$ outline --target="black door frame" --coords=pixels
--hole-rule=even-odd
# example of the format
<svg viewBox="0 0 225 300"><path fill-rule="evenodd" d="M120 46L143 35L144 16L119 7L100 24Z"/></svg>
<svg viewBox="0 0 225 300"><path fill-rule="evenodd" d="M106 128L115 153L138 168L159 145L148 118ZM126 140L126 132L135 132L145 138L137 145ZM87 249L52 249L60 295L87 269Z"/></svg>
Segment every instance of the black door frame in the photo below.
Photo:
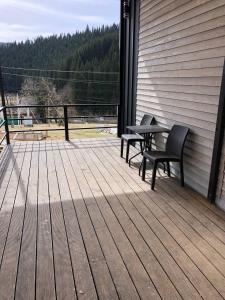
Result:
<svg viewBox="0 0 225 300"><path fill-rule="evenodd" d="M216 198L216 194L219 176L219 171L222 152L223 143L224 139L225 121L225 61L224 59L224 63L222 79L220 93L219 103L218 108L217 119L215 135L213 151L211 166L209 185L208 192L208 199L213 203L215 202Z"/></svg>
<svg viewBox="0 0 225 300"><path fill-rule="evenodd" d="M135 124L136 118L136 102L137 80L138 47L139 21L139 8L140 0L121 0L120 13L120 106L118 122L118 137L126 131L126 126Z"/></svg>

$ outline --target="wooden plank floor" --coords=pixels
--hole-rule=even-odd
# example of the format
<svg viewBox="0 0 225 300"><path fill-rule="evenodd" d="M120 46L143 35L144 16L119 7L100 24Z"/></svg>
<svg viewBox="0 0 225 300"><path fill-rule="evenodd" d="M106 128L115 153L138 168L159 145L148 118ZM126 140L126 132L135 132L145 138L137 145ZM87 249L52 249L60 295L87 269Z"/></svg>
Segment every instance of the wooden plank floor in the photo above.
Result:
<svg viewBox="0 0 225 300"><path fill-rule="evenodd" d="M141 181L135 166L129 167L119 155L119 140L113 138L80 140L68 142L60 141L14 143L11 150L6 150L1 154L0 167L0 300L21 299L105 299L210 299L225 299L225 213L209 203L202 197L187 187L182 189L175 178L168 178L164 175L156 180L156 191L151 191L149 183ZM152 173L149 169L146 182Z"/></svg>

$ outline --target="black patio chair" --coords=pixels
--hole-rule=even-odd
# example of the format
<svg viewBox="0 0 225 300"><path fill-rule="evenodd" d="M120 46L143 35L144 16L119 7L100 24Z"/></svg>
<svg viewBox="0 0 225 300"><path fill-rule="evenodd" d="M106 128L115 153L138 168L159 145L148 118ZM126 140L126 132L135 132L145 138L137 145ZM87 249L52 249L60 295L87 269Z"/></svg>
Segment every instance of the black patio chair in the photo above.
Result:
<svg viewBox="0 0 225 300"><path fill-rule="evenodd" d="M151 189L154 190L156 174L158 163L166 163L168 175L170 178L170 162L179 162L180 166L180 174L181 186L184 186L184 182L183 159L183 152L184 146L187 136L189 132L189 128L182 126L178 125L174 125L171 130L168 136L166 144L166 151L144 151L143 153L142 176L142 180L145 181L146 165L146 161L148 160L152 162L153 164L152 180L151 185Z"/></svg>
<svg viewBox="0 0 225 300"><path fill-rule="evenodd" d="M144 137L138 134L123 134L121 137L121 157L123 157L124 140L125 141L127 142L126 158L126 162L128 163L129 157L129 151L130 145L136 142L140 142L140 146L141 152L139 153L143 153L143 144L145 140ZM150 125L154 123L154 116L147 114L145 114L142 119L140 123L140 125Z"/></svg>

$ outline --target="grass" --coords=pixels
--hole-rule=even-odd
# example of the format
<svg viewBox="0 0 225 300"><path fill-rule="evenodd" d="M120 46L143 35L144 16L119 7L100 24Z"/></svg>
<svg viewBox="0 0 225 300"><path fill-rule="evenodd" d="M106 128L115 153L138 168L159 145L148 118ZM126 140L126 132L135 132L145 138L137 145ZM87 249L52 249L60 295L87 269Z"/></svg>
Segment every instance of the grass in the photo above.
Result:
<svg viewBox="0 0 225 300"><path fill-rule="evenodd" d="M70 129L83 128L82 130L70 130L69 133L70 139L94 138L103 137L108 137L112 136L112 134L106 131L109 129L104 130L102 129L86 129L85 131L85 128L92 127L109 126L115 126L115 124L109 124L103 123L99 124L93 123L82 123L76 124L72 123L68 125ZM27 127L24 127L23 125L11 127L10 125L10 129L11 131L16 130L28 130L32 131L32 129L39 130L46 130L47 140L53 140L64 139L65 135L64 130L56 131L48 131L48 129L63 129L65 128L54 123L50 123L52 124L36 124L32 127L31 128ZM13 134L11 134L11 139L15 139L19 135Z"/></svg>

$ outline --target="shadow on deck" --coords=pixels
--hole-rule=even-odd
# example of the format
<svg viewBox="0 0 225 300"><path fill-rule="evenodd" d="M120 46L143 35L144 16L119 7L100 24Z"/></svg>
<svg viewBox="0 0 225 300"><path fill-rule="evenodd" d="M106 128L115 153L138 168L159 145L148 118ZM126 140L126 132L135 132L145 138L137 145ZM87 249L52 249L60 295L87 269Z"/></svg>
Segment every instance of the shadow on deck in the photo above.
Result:
<svg viewBox="0 0 225 300"><path fill-rule="evenodd" d="M119 139L108 139L88 140L69 142L45 142L15 143L10 151L3 153L5 158L1 166L0 197L0 299L108 299L225 299L225 213L209 203L202 197L188 188L181 189L176 179L163 177L157 179L156 191L151 191L148 182L142 182L135 167L130 168L119 155Z"/></svg>

